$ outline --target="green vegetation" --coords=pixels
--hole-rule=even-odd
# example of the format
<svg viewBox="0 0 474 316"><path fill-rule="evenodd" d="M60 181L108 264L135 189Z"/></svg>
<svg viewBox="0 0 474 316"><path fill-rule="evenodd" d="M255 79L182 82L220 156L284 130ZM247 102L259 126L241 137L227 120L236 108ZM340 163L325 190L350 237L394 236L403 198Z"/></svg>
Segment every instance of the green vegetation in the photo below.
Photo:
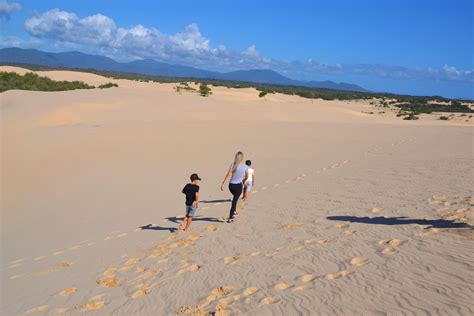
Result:
<svg viewBox="0 0 474 316"><path fill-rule="evenodd" d="M403 120L417 120L420 118L412 113L411 113L409 114L405 117L404 116Z"/></svg>
<svg viewBox="0 0 474 316"><path fill-rule="evenodd" d="M16 89L17 90L48 91L60 91L80 89L93 89L94 87L87 84L83 82L77 81L54 81L49 78L45 77L41 77L36 74L32 73L27 73L23 76L13 72L0 72L0 92Z"/></svg>
<svg viewBox="0 0 474 316"><path fill-rule="evenodd" d="M209 96L212 92L211 93L211 88L206 85L208 84L202 83L201 83L199 87L199 91L200 95L205 97Z"/></svg>
<svg viewBox="0 0 474 316"><path fill-rule="evenodd" d="M79 89L94 89L95 87L80 81L56 81L49 78L40 76L31 72L21 75L14 72L0 72L0 92L4 92L8 90L19 90L42 91L63 91ZM109 82L109 83L98 86L99 89L114 87L118 87L117 84Z"/></svg>
<svg viewBox="0 0 474 316"><path fill-rule="evenodd" d="M108 83L100 85L97 87L100 89L115 87L118 87L118 84L109 82Z"/></svg>
<svg viewBox="0 0 474 316"><path fill-rule="evenodd" d="M190 85L186 82L182 82L174 88L177 90L175 91L180 92L182 90L190 92L194 92L197 90L189 86Z"/></svg>
<svg viewBox="0 0 474 316"><path fill-rule="evenodd" d="M400 95L388 93L360 92L327 89L298 86L291 86L234 81L192 78L172 77L155 76L132 73L63 68L62 70L69 70L94 73L103 76L116 79L125 79L143 82L174 83L180 83L175 90L180 91L181 89L188 90L193 89L188 86L187 82L194 82L199 85L199 93L204 96L208 96L211 93L208 85L218 86L222 86L230 88L256 88L259 92L259 97L262 97L269 93L280 93L290 95L297 95L304 98L330 100L370 100L370 103L376 106L384 108L390 108L399 110L397 116L406 118L408 120L417 119L417 115L424 113L441 112L474 113L471 108L474 104L473 100L454 100L437 96L416 96ZM10 65L26 68L33 70L53 70L53 68L32 65L18 64L12 64Z"/></svg>

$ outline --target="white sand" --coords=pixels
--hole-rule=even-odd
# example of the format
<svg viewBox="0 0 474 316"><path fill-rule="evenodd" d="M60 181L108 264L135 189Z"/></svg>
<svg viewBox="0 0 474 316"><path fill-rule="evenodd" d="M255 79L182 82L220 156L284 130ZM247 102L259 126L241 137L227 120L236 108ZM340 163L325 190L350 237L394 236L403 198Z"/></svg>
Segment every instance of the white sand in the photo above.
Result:
<svg viewBox="0 0 474 316"><path fill-rule="evenodd" d="M374 115L363 113L376 110L366 102L319 101L278 94L259 98L256 90L212 87L213 94L206 98L194 93L173 91L174 84L143 83L106 78L84 73L58 71L37 73L59 80L82 80L92 84L116 82L119 88L54 92L9 91L0 94L2 155L1 311L4 315L79 313L93 310L98 315L163 315L185 313L204 315L208 312L261 315L326 314L473 314L474 285L472 240L473 210L473 124L462 119L440 122L435 115L423 115L419 121L403 121L392 112ZM188 233L170 233L178 226L175 217L184 214L184 198L180 191L193 171L200 173L202 201L227 200L231 194L218 190L225 172L237 149L253 161L257 176L256 191L247 206L240 204L241 214L231 226L220 221L228 215L230 202L200 203L199 214ZM0 67L0 71L22 71L13 67ZM151 223L151 229L136 229Z"/></svg>

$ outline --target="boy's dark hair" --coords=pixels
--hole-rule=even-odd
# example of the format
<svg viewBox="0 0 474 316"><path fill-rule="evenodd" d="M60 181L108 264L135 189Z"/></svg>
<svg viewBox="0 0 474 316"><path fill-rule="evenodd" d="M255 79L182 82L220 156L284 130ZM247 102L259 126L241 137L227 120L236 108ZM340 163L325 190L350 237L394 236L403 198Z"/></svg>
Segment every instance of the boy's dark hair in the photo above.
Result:
<svg viewBox="0 0 474 316"><path fill-rule="evenodd" d="M252 165L251 164L251 161L250 160L246 160L245 164L248 166Z"/></svg>

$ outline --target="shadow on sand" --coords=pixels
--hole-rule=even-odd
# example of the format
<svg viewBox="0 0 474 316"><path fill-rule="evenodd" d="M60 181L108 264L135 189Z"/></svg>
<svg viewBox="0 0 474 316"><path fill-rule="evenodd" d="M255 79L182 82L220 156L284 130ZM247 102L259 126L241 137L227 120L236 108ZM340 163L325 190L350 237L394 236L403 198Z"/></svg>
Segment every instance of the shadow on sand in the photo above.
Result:
<svg viewBox="0 0 474 316"><path fill-rule="evenodd" d="M412 224L425 225L429 225L433 228L473 228L468 224L451 220L438 219L434 220L420 219L413 219L405 217L368 217L346 216L330 216L325 218L329 219L327 220L342 221L360 223L368 224L389 225L405 225Z"/></svg>
<svg viewBox="0 0 474 316"><path fill-rule="evenodd" d="M231 202L231 199L221 199L219 200L203 200L199 201L199 203L210 204L214 203L218 203Z"/></svg>
<svg viewBox="0 0 474 316"><path fill-rule="evenodd" d="M201 221L210 222L224 222L224 221L218 218L212 217L202 217L197 216L193 217L193 222ZM167 217L166 219L170 221L175 223L180 224L182 220L182 217L179 217L173 216L171 217Z"/></svg>
<svg viewBox="0 0 474 316"><path fill-rule="evenodd" d="M172 233L178 230L174 227L169 227L153 226L153 224L149 224L147 225L142 226L138 227L141 228L143 230L151 230L162 231L166 231L166 230Z"/></svg>

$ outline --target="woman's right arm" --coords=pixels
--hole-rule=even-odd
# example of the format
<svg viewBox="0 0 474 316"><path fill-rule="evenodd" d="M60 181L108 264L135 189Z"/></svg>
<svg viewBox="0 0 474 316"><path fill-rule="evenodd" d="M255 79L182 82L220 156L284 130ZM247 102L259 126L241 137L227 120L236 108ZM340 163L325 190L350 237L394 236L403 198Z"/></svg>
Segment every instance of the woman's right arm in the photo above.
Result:
<svg viewBox="0 0 474 316"><path fill-rule="evenodd" d="M225 182L228 180L226 179L230 177L232 173L234 168L230 168L226 174L224 179L221 185L221 191L223 191Z"/></svg>

